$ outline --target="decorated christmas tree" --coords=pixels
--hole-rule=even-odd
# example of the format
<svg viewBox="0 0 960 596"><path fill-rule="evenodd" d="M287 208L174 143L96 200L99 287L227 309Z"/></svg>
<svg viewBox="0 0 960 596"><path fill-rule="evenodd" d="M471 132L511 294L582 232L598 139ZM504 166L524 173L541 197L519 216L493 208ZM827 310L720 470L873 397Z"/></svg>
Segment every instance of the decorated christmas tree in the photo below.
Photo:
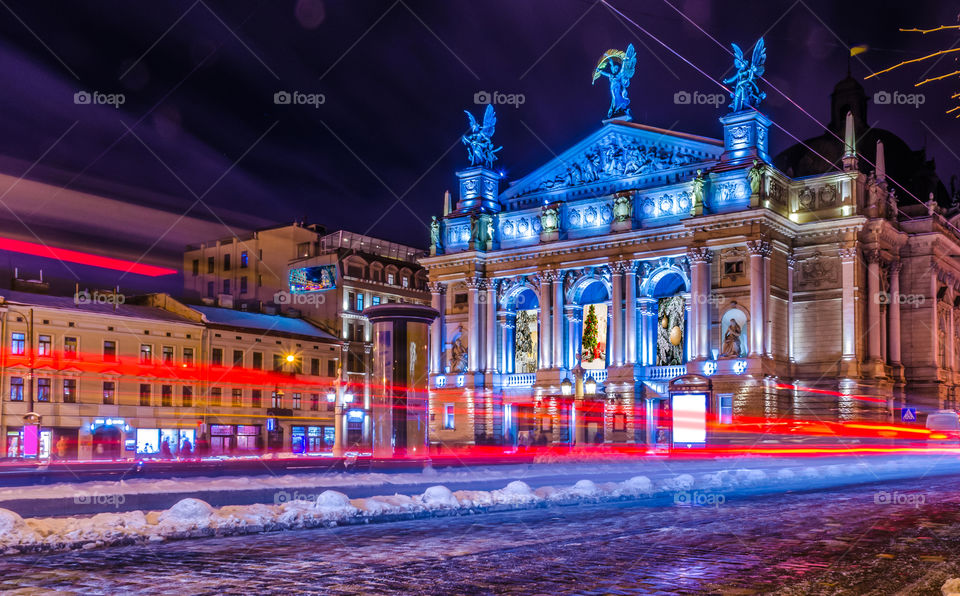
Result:
<svg viewBox="0 0 960 596"><path fill-rule="evenodd" d="M591 362L598 356L598 321L594 305L590 305L587 314L584 324L582 343L582 357L584 361Z"/></svg>

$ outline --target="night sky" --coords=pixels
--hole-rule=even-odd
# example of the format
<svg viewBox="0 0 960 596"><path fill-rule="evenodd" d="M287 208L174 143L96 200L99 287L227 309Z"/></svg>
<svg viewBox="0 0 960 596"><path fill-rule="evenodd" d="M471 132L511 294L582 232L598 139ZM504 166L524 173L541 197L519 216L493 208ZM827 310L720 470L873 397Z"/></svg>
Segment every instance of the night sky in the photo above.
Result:
<svg viewBox="0 0 960 596"><path fill-rule="evenodd" d="M635 43L639 63L630 90L635 121L719 138L718 119L728 107L674 105L677 91L720 93L721 89L602 4L584 0L326 1L322 0L138 2L101 0L97 2L11 2L0 9L0 68L7 79L0 94L0 154L17 159L6 166L11 174L40 158L76 120L77 124L44 158L31 176L69 181L73 189L97 189L107 180L169 195L163 206L183 210L199 195L213 212L249 214L276 221L308 220L424 247L430 215L441 212L443 190L455 188L454 171L468 164L459 138L466 128L465 108L480 114L473 95L481 90L524 94L522 107L500 106L496 142L504 146L497 163L508 179L522 176L598 128L610 102L605 80L590 86L592 68L605 50ZM898 28L956 24L958 6L943 2L809 2L674 0L609 2L716 79L729 75L730 55L681 17L681 11L726 46L732 41L748 46L764 34L768 48L767 77L823 123L829 119L829 91L846 74L848 45L868 44L871 50L853 60L852 74L858 79L897 62L960 43L956 31L925 35L898 32ZM944 181L960 171L955 118L943 113L958 85L946 82L924 86L924 106L870 106L869 123L899 133L912 148L926 147ZM919 78L957 70L957 61L949 56L864 82L869 96L879 90L910 92ZM769 88L762 110L802 140L819 134L823 129ZM75 105L75 92L124 93L122 107ZM323 106L274 105L275 92L323 93ZM779 131L771 131L773 154L795 142ZM191 214L211 218L200 205Z"/></svg>

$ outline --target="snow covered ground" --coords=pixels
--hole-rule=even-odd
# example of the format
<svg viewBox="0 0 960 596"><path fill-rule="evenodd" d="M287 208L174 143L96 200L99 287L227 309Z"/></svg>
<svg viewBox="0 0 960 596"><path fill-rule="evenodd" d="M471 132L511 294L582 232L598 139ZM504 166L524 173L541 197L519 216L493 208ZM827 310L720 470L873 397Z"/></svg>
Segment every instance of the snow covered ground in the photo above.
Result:
<svg viewBox="0 0 960 596"><path fill-rule="evenodd" d="M34 487L15 490L17 498L25 498L25 493L63 496L122 495L122 491L167 491L179 493L210 488L210 483L242 490L255 483L262 488L277 488L284 497L271 504L231 505L216 508L197 498L185 498L166 510L102 513L88 517L24 518L10 510L0 509L0 549L9 554L26 551L92 548L109 545L370 522L441 515L457 515L604 500L662 498L665 504L690 505L719 504L730 494L818 488L891 479L960 472L960 462L955 458L863 458L859 460L807 459L792 460L752 459L746 467L732 467L726 460L664 463L657 474L638 474L618 482L598 482L588 479L557 485L542 485L535 489L516 475L568 478L578 473L595 477L607 467L623 475L633 464L559 464L481 469L428 470L421 474L367 474L322 476L322 485L340 482L344 486L402 484L426 484L423 493L383 495L352 499L343 492L327 488L315 493L289 493L282 489L304 485L304 476L224 479L155 480ZM495 490L449 490L443 482L471 480L487 482L500 478L515 478ZM650 462L641 466L651 471Z"/></svg>

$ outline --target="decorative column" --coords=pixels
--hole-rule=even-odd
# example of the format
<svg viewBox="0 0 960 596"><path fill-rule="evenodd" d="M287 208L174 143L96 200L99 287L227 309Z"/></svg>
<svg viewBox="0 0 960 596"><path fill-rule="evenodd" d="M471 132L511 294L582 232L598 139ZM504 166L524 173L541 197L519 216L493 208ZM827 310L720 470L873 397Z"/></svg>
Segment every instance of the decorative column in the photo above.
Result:
<svg viewBox="0 0 960 596"><path fill-rule="evenodd" d="M479 299L479 292L484 286L483 279L475 277L466 279L466 283L468 290L468 323L467 327L468 343L467 349L468 353L468 363L467 370L470 372L475 372L479 370L479 328L480 324Z"/></svg>
<svg viewBox="0 0 960 596"><path fill-rule="evenodd" d="M569 305L565 307L566 316L568 323L568 347L567 352L568 362L571 369L576 367L581 351L581 346L582 340L581 336L582 326L581 327L583 307L575 305Z"/></svg>
<svg viewBox="0 0 960 596"><path fill-rule="evenodd" d="M446 288L445 284L438 282L432 282L429 286L431 294L431 306L440 313L438 317L430 326L430 372L433 374L439 374L443 372L443 348L442 348L444 320L444 301Z"/></svg>
<svg viewBox="0 0 960 596"><path fill-rule="evenodd" d="M855 264L857 256L857 247L839 248L838 252L841 262L841 277L842 283L841 306L842 334L842 360L846 362L853 362L856 358L856 309L854 288L855 280Z"/></svg>
<svg viewBox="0 0 960 596"><path fill-rule="evenodd" d="M657 318L657 304L655 298L645 297L639 298L639 307L641 319L641 364L648 366L653 366L656 362L655 358L657 334L656 330Z"/></svg>
<svg viewBox="0 0 960 596"><path fill-rule="evenodd" d="M496 317L496 304L497 280L489 279L486 283L486 293L485 300L486 304L485 333L484 343L486 356L484 368L486 372L491 373L495 372L497 368L496 357L497 334Z"/></svg>
<svg viewBox="0 0 960 596"><path fill-rule="evenodd" d="M769 246L768 242L764 240L755 240L746 242L750 257L750 343L749 356L754 357L760 357L764 354L765 320L764 312L765 297L764 270L763 257Z"/></svg>
<svg viewBox="0 0 960 596"><path fill-rule="evenodd" d="M880 256L877 250L864 251L864 257L867 262L867 273L868 327L867 331L868 341L868 356L871 361L879 361L881 356L880 301Z"/></svg>
<svg viewBox="0 0 960 596"><path fill-rule="evenodd" d="M610 357L609 361L612 366L619 366L623 364L623 324L622 307L623 303L622 286L622 278L623 274L626 270L627 261L616 261L611 265L612 303L611 321L612 329L610 347Z"/></svg>
<svg viewBox="0 0 960 596"><path fill-rule="evenodd" d="M564 368L565 360L563 355L564 341L564 322L563 271L556 271L553 286L552 315L552 341L553 345L552 356L552 365L556 368Z"/></svg>
<svg viewBox="0 0 960 596"><path fill-rule="evenodd" d="M637 359L637 319L636 321L637 307L636 293L637 287L637 271L639 264L637 261L630 261L627 265L625 277L626 301L624 347L625 345L625 364L630 365L636 364Z"/></svg>
<svg viewBox="0 0 960 596"><path fill-rule="evenodd" d="M795 362L794 339L794 278L797 259L792 253L787 256L787 298L788 318L786 330L787 332L787 343L788 355L790 362Z"/></svg>
<svg viewBox="0 0 960 596"><path fill-rule="evenodd" d="M771 243L767 242L763 254L763 286L764 340L764 352L766 356L772 358L773 354L772 338L773 332L773 317L772 310L770 306L771 294L771 267L772 247Z"/></svg>
<svg viewBox="0 0 960 596"><path fill-rule="evenodd" d="M365 380L363 390L363 406L365 413L362 431L362 443L365 445L371 445L372 439L372 396L371 389L372 385L373 365L372 353L373 347L373 343L368 343L364 345L364 360Z"/></svg>
<svg viewBox="0 0 960 596"><path fill-rule="evenodd" d="M709 302L710 289L709 266L713 258L712 250L702 247L688 249L688 257L691 263L691 296L692 308L691 325L693 329L690 337L693 341L691 353L695 359L710 359L710 319Z"/></svg>
<svg viewBox="0 0 960 596"><path fill-rule="evenodd" d="M539 369L548 369L551 365L552 348L551 337L551 312L552 284L554 277L553 271L542 271L540 275L540 335L539 339L540 345L540 358Z"/></svg>
<svg viewBox="0 0 960 596"><path fill-rule="evenodd" d="M887 306L889 322L888 329L888 348L889 359L892 364L901 364L901 358L900 309L900 301L899 297L900 285L899 275L902 265L901 260L896 260L891 263L889 270L889 275L890 299Z"/></svg>
<svg viewBox="0 0 960 596"><path fill-rule="evenodd" d="M498 362L500 372L504 374L509 374L513 372L511 364L511 342L513 334L514 323L513 314L508 311L500 311L498 314L499 327L501 332Z"/></svg>

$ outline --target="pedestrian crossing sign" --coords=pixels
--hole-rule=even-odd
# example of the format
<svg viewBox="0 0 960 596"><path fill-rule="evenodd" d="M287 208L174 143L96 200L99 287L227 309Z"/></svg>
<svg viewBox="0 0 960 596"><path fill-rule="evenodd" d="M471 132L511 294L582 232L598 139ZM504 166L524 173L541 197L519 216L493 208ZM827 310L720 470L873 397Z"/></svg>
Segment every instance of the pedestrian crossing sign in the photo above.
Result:
<svg viewBox="0 0 960 596"><path fill-rule="evenodd" d="M916 413L916 408L901 408L901 422L914 422L917 420Z"/></svg>

